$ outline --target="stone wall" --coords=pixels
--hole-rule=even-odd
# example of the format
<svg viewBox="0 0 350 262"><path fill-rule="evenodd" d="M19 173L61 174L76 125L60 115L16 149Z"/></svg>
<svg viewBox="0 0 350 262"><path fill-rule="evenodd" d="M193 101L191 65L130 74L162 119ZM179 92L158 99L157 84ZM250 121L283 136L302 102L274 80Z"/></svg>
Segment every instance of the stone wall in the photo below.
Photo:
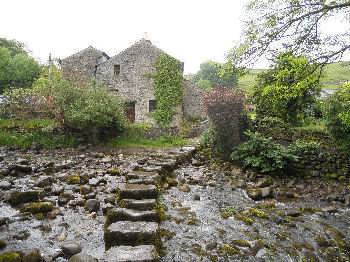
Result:
<svg viewBox="0 0 350 262"><path fill-rule="evenodd" d="M90 46L83 50L64 59L62 59L61 64L62 73L64 78L73 82L79 85L84 85L91 81L95 77L96 67L99 63L106 61L109 57L104 53Z"/></svg>
<svg viewBox="0 0 350 262"><path fill-rule="evenodd" d="M109 87L111 91L119 95L129 101L135 102L135 122L141 123L142 122L154 124L155 123L149 111L149 100L155 100L153 82L149 75L155 72L155 65L160 55L163 51L154 46L150 41L143 39L130 47L98 66L97 72L96 76L97 80ZM182 110L181 105L177 110L178 113L174 119L173 126L180 123L182 116ZM116 75L114 71L114 65L120 65L120 73Z"/></svg>
<svg viewBox="0 0 350 262"><path fill-rule="evenodd" d="M199 87L190 81L186 80L184 82L184 91L183 110L184 116L187 118L198 118L202 119L206 117L206 114L203 105L203 97L205 92Z"/></svg>

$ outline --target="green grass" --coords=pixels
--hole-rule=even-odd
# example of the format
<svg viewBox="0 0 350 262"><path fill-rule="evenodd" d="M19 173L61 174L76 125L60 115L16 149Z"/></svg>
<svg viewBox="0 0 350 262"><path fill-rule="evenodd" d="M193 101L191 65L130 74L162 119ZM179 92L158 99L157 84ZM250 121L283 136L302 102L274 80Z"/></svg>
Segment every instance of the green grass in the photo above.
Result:
<svg viewBox="0 0 350 262"><path fill-rule="evenodd" d="M339 62L335 63L329 64L325 66L323 75L321 79L321 84L322 88L331 89L336 89L344 83L350 80L350 62ZM251 69L247 74L240 78L238 82L238 86L245 90L249 91L256 83L258 73L262 72L265 69Z"/></svg>
<svg viewBox="0 0 350 262"><path fill-rule="evenodd" d="M38 145L44 148L51 149L59 147L72 147L77 145L77 141L73 136L62 134L56 134L44 132L37 131L29 132L21 133L23 132L17 132L2 130L0 130L0 146L12 146L22 148L30 148L34 144Z"/></svg>
<svg viewBox="0 0 350 262"><path fill-rule="evenodd" d="M155 138L156 139L150 139L139 137L125 137L121 136L121 137L114 138L109 141L108 140L107 146L113 147L128 148L165 148L177 146L181 146L185 145L187 141L184 139L180 137L175 137L171 136Z"/></svg>
<svg viewBox="0 0 350 262"><path fill-rule="evenodd" d="M58 124L52 119L0 119L0 129L14 129L33 130L38 130L44 128L52 127L56 127Z"/></svg>

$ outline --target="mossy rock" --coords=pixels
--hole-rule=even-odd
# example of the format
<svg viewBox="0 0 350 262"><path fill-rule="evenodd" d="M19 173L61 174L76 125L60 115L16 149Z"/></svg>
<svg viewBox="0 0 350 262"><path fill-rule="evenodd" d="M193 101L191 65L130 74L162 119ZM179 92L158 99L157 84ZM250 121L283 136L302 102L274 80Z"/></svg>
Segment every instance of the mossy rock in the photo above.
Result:
<svg viewBox="0 0 350 262"><path fill-rule="evenodd" d="M247 216L243 215L239 213L236 213L234 216L236 220L239 220L243 222L247 225L252 225L255 221L254 219Z"/></svg>
<svg viewBox="0 0 350 262"><path fill-rule="evenodd" d="M107 174L108 173L113 176L119 176L123 174L122 170L118 168L114 167L115 168L111 168L107 170Z"/></svg>
<svg viewBox="0 0 350 262"><path fill-rule="evenodd" d="M81 180L80 176L78 175L70 175L66 177L65 181L69 184L73 185L76 184L80 184Z"/></svg>
<svg viewBox="0 0 350 262"><path fill-rule="evenodd" d="M220 209L220 214L223 219L226 219L236 214L236 210L232 207L229 207L225 208L221 210Z"/></svg>
<svg viewBox="0 0 350 262"><path fill-rule="evenodd" d="M219 249L219 253L224 256L230 256L239 255L241 253L239 248L238 248L234 246L232 246L228 244L224 244L222 245L221 245Z"/></svg>
<svg viewBox="0 0 350 262"><path fill-rule="evenodd" d="M50 202L33 202L31 203L26 204L21 208L21 212L28 212L32 214L46 213L52 211L53 209L53 204Z"/></svg>
<svg viewBox="0 0 350 262"><path fill-rule="evenodd" d="M35 249L31 250L29 250L22 254L22 262L39 262L43 261L41 256L39 250Z"/></svg>
<svg viewBox="0 0 350 262"><path fill-rule="evenodd" d="M264 219L268 219L269 217L266 212L265 212L262 210L254 208L250 208L248 211L250 215L255 217Z"/></svg>
<svg viewBox="0 0 350 262"><path fill-rule="evenodd" d="M36 201L40 200L39 199L39 191L33 191L17 192L17 191L11 193L9 198L8 201L11 205L11 206L15 206L20 204L25 203Z"/></svg>
<svg viewBox="0 0 350 262"><path fill-rule="evenodd" d="M0 239L0 250L5 248L7 245L7 243L3 240Z"/></svg>
<svg viewBox="0 0 350 262"><path fill-rule="evenodd" d="M232 240L231 243L233 245L242 247L246 247L251 248L251 243L250 245L249 241L241 239L235 239L237 240Z"/></svg>
<svg viewBox="0 0 350 262"><path fill-rule="evenodd" d="M0 262L21 262L22 259L21 258L20 254L16 252L7 252L0 254Z"/></svg>

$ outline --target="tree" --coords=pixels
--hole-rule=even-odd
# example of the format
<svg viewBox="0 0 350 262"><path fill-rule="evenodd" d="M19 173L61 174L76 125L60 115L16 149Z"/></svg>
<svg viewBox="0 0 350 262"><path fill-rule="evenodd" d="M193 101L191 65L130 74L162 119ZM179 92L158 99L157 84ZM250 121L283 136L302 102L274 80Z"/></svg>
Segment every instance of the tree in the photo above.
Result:
<svg viewBox="0 0 350 262"><path fill-rule="evenodd" d="M17 54L27 54L27 53L24 48L25 48L24 44L18 41L14 40L9 40L5 38L0 38L0 47L7 48L10 52L11 56L13 56Z"/></svg>
<svg viewBox="0 0 350 262"><path fill-rule="evenodd" d="M269 116L274 117L278 117L289 123L296 123L303 119L305 111L312 105L313 105L320 90L319 85L319 80L318 75L314 68L318 65L310 64L306 57L302 56L295 56L290 53L284 53L279 55L271 69L258 75L258 83L253 89L252 96L251 98L256 107L257 116L262 117Z"/></svg>
<svg viewBox="0 0 350 262"><path fill-rule="evenodd" d="M200 70L193 76L193 80L201 87L208 90L214 87L233 87L237 85L238 73L236 69L233 64L228 62L224 64L212 61L208 61L200 64Z"/></svg>
<svg viewBox="0 0 350 262"><path fill-rule="evenodd" d="M9 49L4 47L0 47L0 94L7 88L12 87L30 87L35 79L37 78L40 72L40 67L38 63L31 57L26 54L21 52L15 53Z"/></svg>
<svg viewBox="0 0 350 262"><path fill-rule="evenodd" d="M350 147L350 83L346 83L332 96L330 98L328 102L328 106L326 114L327 127L330 133L344 148L349 149Z"/></svg>
<svg viewBox="0 0 350 262"><path fill-rule="evenodd" d="M349 18L350 4L350 0L340 0L336 1L328 0L250 0L247 6L247 11L245 25L244 40L241 47L242 51L241 61L249 62L253 62L260 56L266 53L275 54L283 49L291 51L296 54L307 54L320 64L324 64L330 62L340 59L346 51L350 50ZM344 32L328 34L321 27L328 22L335 15L340 22L342 18Z"/></svg>

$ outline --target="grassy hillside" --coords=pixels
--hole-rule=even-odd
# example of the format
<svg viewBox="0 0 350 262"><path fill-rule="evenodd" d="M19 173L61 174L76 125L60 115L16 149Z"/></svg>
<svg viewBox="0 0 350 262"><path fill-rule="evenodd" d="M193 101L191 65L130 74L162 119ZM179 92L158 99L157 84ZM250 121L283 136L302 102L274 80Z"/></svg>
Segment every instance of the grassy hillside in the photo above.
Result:
<svg viewBox="0 0 350 262"><path fill-rule="evenodd" d="M324 72L323 76L321 80L322 87L329 89L333 89L336 88L345 82L350 81L350 62L340 62L334 63L328 65L324 68ZM239 86L244 89L248 89L255 84L256 78L258 73L264 70L262 69L251 69L249 73L239 79Z"/></svg>

